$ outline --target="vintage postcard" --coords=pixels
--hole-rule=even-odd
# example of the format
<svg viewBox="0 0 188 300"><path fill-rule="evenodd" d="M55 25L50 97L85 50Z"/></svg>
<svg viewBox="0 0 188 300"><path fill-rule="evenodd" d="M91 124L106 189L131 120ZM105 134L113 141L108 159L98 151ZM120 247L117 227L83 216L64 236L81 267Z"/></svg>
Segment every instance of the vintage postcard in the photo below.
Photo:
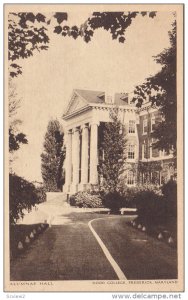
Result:
<svg viewBox="0 0 188 300"><path fill-rule="evenodd" d="M127 292L182 292L184 288L184 224L183 123L183 4L72 4L68 5L38 4L4 4L4 31L5 141L5 184L4 217L5 223L4 250L4 291L9 292L43 291L58 292L62 291Z"/></svg>

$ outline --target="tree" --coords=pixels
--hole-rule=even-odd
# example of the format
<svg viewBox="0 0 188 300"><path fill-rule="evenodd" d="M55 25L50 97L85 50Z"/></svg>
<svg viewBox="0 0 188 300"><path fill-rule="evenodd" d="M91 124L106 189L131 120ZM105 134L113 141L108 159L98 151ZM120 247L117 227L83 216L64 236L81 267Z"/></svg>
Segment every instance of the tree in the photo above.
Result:
<svg viewBox="0 0 188 300"><path fill-rule="evenodd" d="M118 187L120 176L123 172L123 166L125 159L125 149L126 143L125 132L124 127L118 118L118 108L116 108L111 110L111 122L107 123L104 123L102 143L100 149L101 156L99 162L99 174L102 175L103 180L102 181L103 188L108 192L113 193L118 191Z"/></svg>
<svg viewBox="0 0 188 300"><path fill-rule="evenodd" d="M111 34L112 38L117 40L121 43L125 43L125 35L127 28L131 25L133 20L139 15L146 16L153 18L157 15L155 11L147 12L139 12L133 11L135 12L93 12L92 14L80 27L76 26L68 27L70 26L61 26L60 24L54 28L54 32L63 36L70 36L76 39L79 35L83 38L85 42L89 42L93 36L96 29L102 28L107 31Z"/></svg>
<svg viewBox="0 0 188 300"><path fill-rule="evenodd" d="M117 40L121 43L125 43L125 35L127 28L131 25L133 20L139 15L146 16L153 18L157 15L155 11L147 12L142 12L94 12L84 23L79 26L75 25L73 26L63 25L64 21L68 21L68 14L65 12L55 12L52 16L48 17L40 13L35 14L30 12L9 13L8 20L8 58L10 63L9 72L11 77L15 77L22 73L22 69L20 65L14 62L20 58L24 59L32 56L35 51L47 50L50 40L48 34L48 28L50 28L52 19L56 21L54 28L54 33L62 36L63 37L68 36L77 39L80 35L86 43L90 42L96 29L102 28L110 33L113 39Z"/></svg>
<svg viewBox="0 0 188 300"><path fill-rule="evenodd" d="M19 12L21 13L10 13L8 20L8 59L10 62L9 70L11 78L17 76L22 73L22 68L14 61L23 58L27 58L33 55L33 52L36 50L40 51L41 50L48 49L46 45L49 41L49 37L46 33L47 29L44 26L46 18L45 16L39 13L37 14L30 13L25 13Z"/></svg>
<svg viewBox="0 0 188 300"><path fill-rule="evenodd" d="M162 121L157 124L152 135L157 140L154 144L154 147L168 152L173 149L176 154L177 128L176 116L177 112L177 102L176 79L176 21L172 25L172 29L169 33L170 42L170 46L168 49L164 49L162 52L155 57L156 62L162 66L162 69L156 74L146 79L144 83L136 87L134 93L135 95L134 100L137 101L137 106L141 107L144 100L148 97L152 105L158 107L162 115Z"/></svg>
<svg viewBox="0 0 188 300"><path fill-rule="evenodd" d="M13 128L9 128L9 152L13 152L19 149L20 148L20 144L27 144L28 142L25 135L26 134L20 133L15 134L15 132Z"/></svg>
<svg viewBox="0 0 188 300"><path fill-rule="evenodd" d="M42 177L44 182L44 186L47 192L48 191L57 191L62 189L62 186L64 182L63 165L63 164L65 157L65 149L63 148L64 136L61 126L58 120L52 120L48 123L47 130L47 131L45 135L44 147L44 151L41 155L41 161L42 159L41 167Z"/></svg>
<svg viewBox="0 0 188 300"><path fill-rule="evenodd" d="M23 218L24 214L24 210L26 210L30 211L35 204L39 202L39 199L36 192L35 186L31 183L21 177L18 176L14 174L9 174L9 206L10 220L10 224L15 224L18 219Z"/></svg>
<svg viewBox="0 0 188 300"><path fill-rule="evenodd" d="M9 80L9 92L8 96L9 104L9 152L12 153L17 150L19 149L21 144L27 144L28 142L24 133L20 132L19 131L18 126L22 124L21 120L20 120L16 118L17 110L19 109L20 101L16 92L16 88L12 81L11 77Z"/></svg>

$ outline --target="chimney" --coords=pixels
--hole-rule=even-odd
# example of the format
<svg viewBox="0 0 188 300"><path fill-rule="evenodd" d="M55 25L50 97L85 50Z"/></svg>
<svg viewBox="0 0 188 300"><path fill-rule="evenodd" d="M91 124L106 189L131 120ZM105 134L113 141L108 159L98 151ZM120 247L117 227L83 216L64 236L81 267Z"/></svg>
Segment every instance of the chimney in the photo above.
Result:
<svg viewBox="0 0 188 300"><path fill-rule="evenodd" d="M114 102L114 93L112 91L108 90L106 90L105 93L105 103L109 104L113 104Z"/></svg>

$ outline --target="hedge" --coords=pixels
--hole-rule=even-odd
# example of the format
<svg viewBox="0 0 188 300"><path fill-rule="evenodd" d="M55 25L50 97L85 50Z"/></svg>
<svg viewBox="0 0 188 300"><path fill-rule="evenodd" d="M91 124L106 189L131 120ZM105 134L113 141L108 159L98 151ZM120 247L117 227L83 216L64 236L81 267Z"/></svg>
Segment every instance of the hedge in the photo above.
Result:
<svg viewBox="0 0 188 300"><path fill-rule="evenodd" d="M18 176L14 174L9 174L9 205L10 223L14 225L19 218L23 218L24 214L23 211L25 210L30 211L35 204L39 203L39 198L37 194L35 186L31 183L21 177Z"/></svg>
<svg viewBox="0 0 188 300"><path fill-rule="evenodd" d="M70 197L70 205L73 206L79 207L92 208L98 208L103 207L103 203L100 195L96 193L84 192L79 192L71 196Z"/></svg>
<svg viewBox="0 0 188 300"><path fill-rule="evenodd" d="M135 198L135 202L138 214L138 216L141 222L142 223L146 225L151 224L163 223L165 222L166 208L166 203L164 197L156 194L152 191L142 191L138 193L137 193Z"/></svg>
<svg viewBox="0 0 188 300"><path fill-rule="evenodd" d="M171 180L164 184L162 188L162 192L164 196L166 203L166 210L167 216L170 220L171 217L176 218L177 218L177 185L176 181Z"/></svg>

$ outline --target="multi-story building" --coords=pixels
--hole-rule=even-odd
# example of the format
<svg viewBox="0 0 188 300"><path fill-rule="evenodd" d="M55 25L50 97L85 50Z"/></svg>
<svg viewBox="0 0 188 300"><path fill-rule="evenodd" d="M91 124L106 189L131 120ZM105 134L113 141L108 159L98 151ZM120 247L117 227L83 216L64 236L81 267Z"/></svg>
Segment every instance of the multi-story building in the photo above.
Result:
<svg viewBox="0 0 188 300"><path fill-rule="evenodd" d="M151 107L151 102L145 102L142 106L138 111L139 119L138 129L139 141L139 155L138 176L138 180L140 183L144 183L147 181L152 182L150 183L161 185L166 182L171 178L176 179L176 161L172 153L168 153L164 150L160 150L155 147L155 143L156 141L153 137L153 132L158 123L162 121L162 117L160 112L157 108Z"/></svg>
<svg viewBox="0 0 188 300"><path fill-rule="evenodd" d="M124 163L125 167L125 174L124 178L125 182L128 186L134 186L140 183L150 182L157 185L161 185L172 177L176 177L176 164L172 154L168 154L155 148L152 133L157 123L162 119L158 109L151 107L150 102L143 103L142 107L138 109L132 99L132 95L124 93L117 93L112 97L100 91L74 90L70 101L63 117L65 125L66 158L64 167L65 171L65 184L62 190L68 193L74 193L78 191L89 189L95 187L99 184L100 180L98 172L99 154L99 146L101 141L103 126L104 122L111 122L110 113L113 108L118 108L118 116L125 128L126 140L126 158Z"/></svg>

